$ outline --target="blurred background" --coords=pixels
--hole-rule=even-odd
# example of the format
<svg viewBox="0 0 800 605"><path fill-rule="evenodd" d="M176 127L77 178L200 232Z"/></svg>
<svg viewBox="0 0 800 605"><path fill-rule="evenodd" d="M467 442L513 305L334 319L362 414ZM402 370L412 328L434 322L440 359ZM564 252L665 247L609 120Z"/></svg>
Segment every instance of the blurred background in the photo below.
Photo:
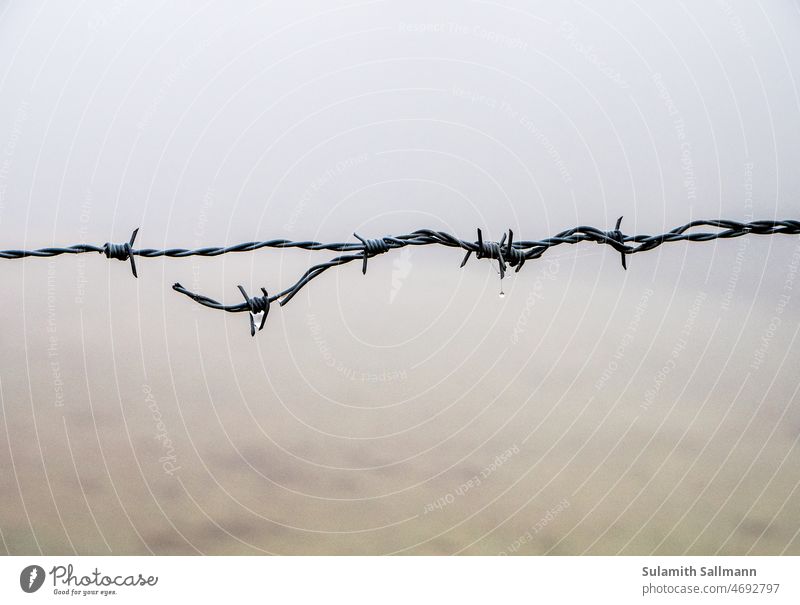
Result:
<svg viewBox="0 0 800 605"><path fill-rule="evenodd" d="M229 304L240 302L237 284L277 292L331 253L267 250L218 258L138 259L139 280L126 264L97 255L0 261L0 552L11 554L800 554L799 237L778 235L668 245L629 258L626 272L612 249L591 244L558 247L503 281L504 299L494 264L473 259L460 270L461 252L434 246L377 256L364 277L357 262L326 273L283 308L274 307L263 331L251 339L246 315L207 310L171 290L174 281ZM0 9L0 249L126 241L137 226L139 247L196 247L274 238L345 241L431 228L472 239L478 226L492 240L511 227L518 238L539 239L580 224L610 229L619 215L624 233L656 234L698 218L800 219L800 10L796 2L635 3L443 2L35 2L7 1Z"/></svg>

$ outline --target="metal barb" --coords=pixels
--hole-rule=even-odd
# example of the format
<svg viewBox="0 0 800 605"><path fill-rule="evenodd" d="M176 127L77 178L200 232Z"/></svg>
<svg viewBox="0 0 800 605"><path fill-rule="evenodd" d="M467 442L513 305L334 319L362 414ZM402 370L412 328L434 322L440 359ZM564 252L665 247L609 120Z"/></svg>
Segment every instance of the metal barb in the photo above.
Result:
<svg viewBox="0 0 800 605"><path fill-rule="evenodd" d="M614 231L610 232L610 237L615 241L619 242L622 247L623 247L620 251L621 259L621 263L624 270L627 270L626 259L626 252L624 249L624 236L620 230L621 223L623 219L623 216L621 216L617 219Z"/></svg>
<svg viewBox="0 0 800 605"><path fill-rule="evenodd" d="M496 259L498 263L499 272L501 279L505 276L505 270L508 263L504 257L503 248L504 248L507 236L513 237L511 230L501 238L500 242L484 242L481 229L477 228L477 240L474 244L476 258L480 259L485 258ZM472 253L472 248L466 247L467 251L461 263L460 267L464 267L469 258ZM506 250L511 250L511 238Z"/></svg>
<svg viewBox="0 0 800 605"><path fill-rule="evenodd" d="M134 259L134 252L132 248L138 233L139 227L133 230L129 242L121 244L115 244L106 242L100 251L104 253L107 258L114 258L123 261L130 260L132 273L135 278L138 278L136 266Z"/></svg>
<svg viewBox="0 0 800 605"><path fill-rule="evenodd" d="M363 259L362 274L366 274L368 257L387 252L390 248L388 244L386 243L385 238L375 239L366 239L354 232L354 236L362 242L363 246L363 251L362 255Z"/></svg>
<svg viewBox="0 0 800 605"><path fill-rule="evenodd" d="M261 331L264 327L270 306L270 302L267 291L262 286L261 290L264 296L251 298L242 285L237 285L238 288L245 299L249 312L251 337L255 336L256 329L255 324L255 315L262 313L261 323L257 331Z"/></svg>

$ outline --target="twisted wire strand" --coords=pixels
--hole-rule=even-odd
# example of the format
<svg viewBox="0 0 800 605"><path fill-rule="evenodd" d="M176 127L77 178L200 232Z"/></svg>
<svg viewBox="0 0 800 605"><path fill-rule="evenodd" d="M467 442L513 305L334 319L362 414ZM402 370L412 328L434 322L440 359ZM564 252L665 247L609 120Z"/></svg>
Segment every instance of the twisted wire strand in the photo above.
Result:
<svg viewBox="0 0 800 605"><path fill-rule="evenodd" d="M540 258L549 249L560 245L590 242L610 246L620 254L623 269L627 269L626 256L651 250L663 244L682 241L699 242L739 237L745 235L800 234L800 220L759 220L746 223L729 220L695 220L664 233L655 235L625 235L621 230L621 216L612 230L604 230L589 226L578 226L541 240L515 240L511 229L498 241L484 240L482 230L477 228L477 239L473 241L463 240L445 232L421 229L408 234L369 239L353 234L359 242L339 242L327 243L310 240L296 241L281 239L248 242L220 247L155 249L151 248L132 248L139 229L134 230L129 241L121 244L106 243L102 246L79 244L66 247L49 247L32 250L0 250L0 259L18 259L30 257L51 257L63 254L103 253L107 258L130 262L133 275L138 277L134 257L154 258L159 257L182 258L192 256L214 257L236 252L250 252L266 248L297 248L312 251L329 251L346 253L310 267L293 285L271 296L262 288L262 296L250 297L242 286L238 286L245 302L226 305L207 296L189 291L178 282L173 285L174 290L209 308L235 313L249 312L251 335L256 335L255 316L262 315L258 330L263 329L272 301L284 306L308 283L328 270L358 260L362 261L362 273L366 274L368 258L408 246L440 245L465 250L462 268L472 255L496 261L501 279L510 265L517 273L527 261ZM699 227L712 227L719 231L690 231Z"/></svg>

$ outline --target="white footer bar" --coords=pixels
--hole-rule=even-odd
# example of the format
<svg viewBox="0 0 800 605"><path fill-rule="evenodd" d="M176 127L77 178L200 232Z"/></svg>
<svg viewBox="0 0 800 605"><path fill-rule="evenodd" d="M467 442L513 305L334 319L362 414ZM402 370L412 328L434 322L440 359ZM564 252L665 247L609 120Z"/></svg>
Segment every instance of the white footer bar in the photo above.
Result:
<svg viewBox="0 0 800 605"><path fill-rule="evenodd" d="M124 557L10 557L0 558L0 603L153 603L232 602L299 603L329 602L354 604L463 603L558 603L562 602L657 603L763 603L768 604L800 603L800 560L795 557Z"/></svg>

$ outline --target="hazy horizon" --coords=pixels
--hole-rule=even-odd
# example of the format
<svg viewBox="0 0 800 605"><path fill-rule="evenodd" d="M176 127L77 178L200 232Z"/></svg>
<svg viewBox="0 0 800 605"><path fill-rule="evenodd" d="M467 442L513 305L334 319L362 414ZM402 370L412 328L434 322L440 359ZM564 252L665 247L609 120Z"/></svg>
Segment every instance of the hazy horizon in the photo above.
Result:
<svg viewBox="0 0 800 605"><path fill-rule="evenodd" d="M175 281L219 301L240 302L237 284L277 292L333 253L271 250L213 258L137 259L138 280L126 264L95 254L1 261L0 365L0 553L21 554L800 554L800 432L797 279L800 237L778 235L668 245L630 257L624 272L613 249L592 244L558 247L504 280L501 300L495 263L473 259L461 270L461 251L427 246L372 258L366 276L356 261L316 279L285 307L273 306L264 330L251 339L247 316L204 309L171 289ZM602 4L443 2L160 3L80 3L10 2L0 5L0 249L125 241L138 226L137 247L197 247L273 238L345 241L431 228L472 239L478 226L490 240L512 228L517 239L540 239L579 224L611 229L620 215L625 233L660 233L698 218L800 219L800 8L793 2L678 4L615 2Z"/></svg>

